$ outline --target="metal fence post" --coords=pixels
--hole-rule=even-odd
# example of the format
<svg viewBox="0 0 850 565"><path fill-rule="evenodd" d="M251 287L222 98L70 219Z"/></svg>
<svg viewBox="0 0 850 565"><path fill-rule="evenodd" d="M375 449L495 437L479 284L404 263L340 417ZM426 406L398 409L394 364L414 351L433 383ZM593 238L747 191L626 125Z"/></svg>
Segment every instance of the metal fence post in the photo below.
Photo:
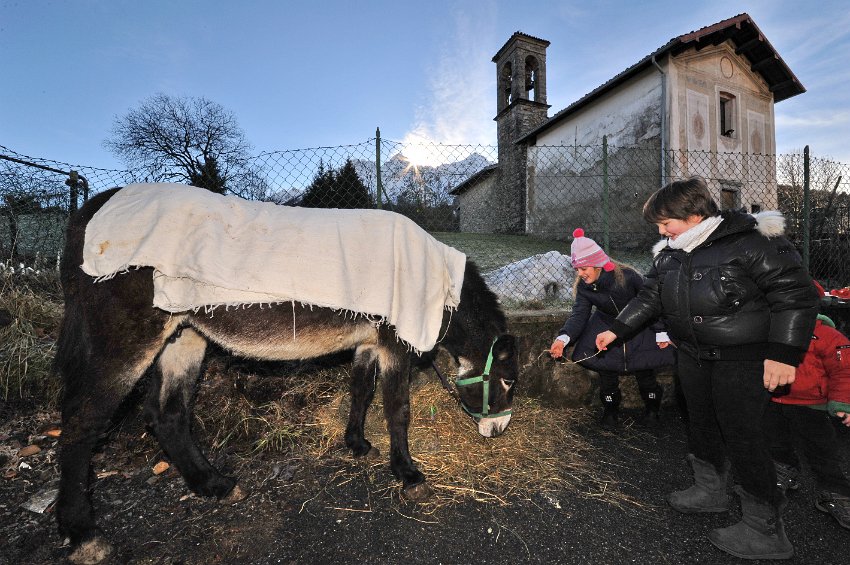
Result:
<svg viewBox="0 0 850 565"><path fill-rule="evenodd" d="M803 214L803 226L802 251L803 267L809 272L810 260L810 165L810 159L809 146L805 145L803 153Z"/></svg>
<svg viewBox="0 0 850 565"><path fill-rule="evenodd" d="M79 180L79 175L77 171L71 170L68 174L69 178L64 182L69 188L69 212L72 213L78 209L78 196L79 192L78 188Z"/></svg>
<svg viewBox="0 0 850 565"><path fill-rule="evenodd" d="M379 126L376 130L376 206L378 209L382 209L382 193L383 191L381 173L381 140Z"/></svg>
<svg viewBox="0 0 850 565"><path fill-rule="evenodd" d="M608 156L608 144L607 135L603 135L602 143L602 164L603 182L602 205L603 227L603 245L607 255L609 252L609 201Z"/></svg>

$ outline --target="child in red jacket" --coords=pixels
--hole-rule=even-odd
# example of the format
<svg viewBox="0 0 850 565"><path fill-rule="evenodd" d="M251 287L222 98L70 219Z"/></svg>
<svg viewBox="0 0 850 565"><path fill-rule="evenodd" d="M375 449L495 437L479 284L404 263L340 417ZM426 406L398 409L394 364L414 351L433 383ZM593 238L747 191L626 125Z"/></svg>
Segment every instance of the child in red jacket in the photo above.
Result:
<svg viewBox="0 0 850 565"><path fill-rule="evenodd" d="M830 416L839 417L844 425L850 427L850 340L835 329L831 319L819 314L809 348L801 365L797 368L795 381L789 386L787 394L774 395L765 415L764 427L777 468L778 484L780 488L795 490L800 487L796 480L800 470L800 463L793 446L793 434L801 439L803 453L815 476L818 492L816 507L834 517L842 527L850 529L850 482L842 470L836 435Z"/></svg>

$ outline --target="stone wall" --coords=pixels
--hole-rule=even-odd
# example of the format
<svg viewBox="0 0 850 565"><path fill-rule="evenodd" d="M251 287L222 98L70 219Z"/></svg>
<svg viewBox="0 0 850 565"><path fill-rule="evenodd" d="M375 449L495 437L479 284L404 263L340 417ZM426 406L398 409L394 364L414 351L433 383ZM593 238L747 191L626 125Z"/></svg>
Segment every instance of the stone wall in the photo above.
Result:
<svg viewBox="0 0 850 565"><path fill-rule="evenodd" d="M540 399L549 405L567 407L600 406L598 374L573 363L559 363L551 359L548 353L549 346L568 315L568 311L526 311L508 313L509 332L518 338L520 357L520 393ZM623 376L620 384L623 395L622 408L643 408L634 377ZM659 372L658 379L664 388L663 405L671 406L676 402L672 367Z"/></svg>

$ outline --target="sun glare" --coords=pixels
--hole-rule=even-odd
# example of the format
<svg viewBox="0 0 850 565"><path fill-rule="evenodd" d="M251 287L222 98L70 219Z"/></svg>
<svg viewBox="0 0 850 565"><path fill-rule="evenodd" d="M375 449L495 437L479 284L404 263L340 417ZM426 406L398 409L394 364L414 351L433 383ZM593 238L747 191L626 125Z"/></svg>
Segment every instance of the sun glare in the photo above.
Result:
<svg viewBox="0 0 850 565"><path fill-rule="evenodd" d="M439 165L442 157L436 150L435 146L418 143L419 144L409 144L404 147L402 153L412 166L419 168L425 166L434 166Z"/></svg>
<svg viewBox="0 0 850 565"><path fill-rule="evenodd" d="M417 169L421 167L429 166L432 167L445 163L445 155L441 154L438 144L427 137L416 134L408 134L403 141L403 148L401 153L408 162L410 167Z"/></svg>

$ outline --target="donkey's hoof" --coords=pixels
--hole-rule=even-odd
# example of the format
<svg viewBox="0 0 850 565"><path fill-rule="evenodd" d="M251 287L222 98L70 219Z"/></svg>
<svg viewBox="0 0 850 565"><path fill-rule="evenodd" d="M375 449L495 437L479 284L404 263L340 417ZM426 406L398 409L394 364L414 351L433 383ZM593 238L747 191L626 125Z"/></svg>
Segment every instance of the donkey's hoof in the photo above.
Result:
<svg viewBox="0 0 850 565"><path fill-rule="evenodd" d="M364 459L371 462L376 461L381 459L381 455L380 450L374 447L370 447L369 451L364 455Z"/></svg>
<svg viewBox="0 0 850 565"><path fill-rule="evenodd" d="M230 504L239 502L243 500L248 496L248 492L240 488L240 487L237 483L230 492L224 497L221 500L222 503Z"/></svg>
<svg viewBox="0 0 850 565"><path fill-rule="evenodd" d="M422 502L428 499L433 495L433 491L427 482L423 482L407 487L403 488L402 493L403 497L414 502Z"/></svg>
<svg viewBox="0 0 850 565"><path fill-rule="evenodd" d="M99 563L108 557L112 551L112 545L99 535L89 540L82 542L68 557L69 561L78 565L94 565Z"/></svg>

